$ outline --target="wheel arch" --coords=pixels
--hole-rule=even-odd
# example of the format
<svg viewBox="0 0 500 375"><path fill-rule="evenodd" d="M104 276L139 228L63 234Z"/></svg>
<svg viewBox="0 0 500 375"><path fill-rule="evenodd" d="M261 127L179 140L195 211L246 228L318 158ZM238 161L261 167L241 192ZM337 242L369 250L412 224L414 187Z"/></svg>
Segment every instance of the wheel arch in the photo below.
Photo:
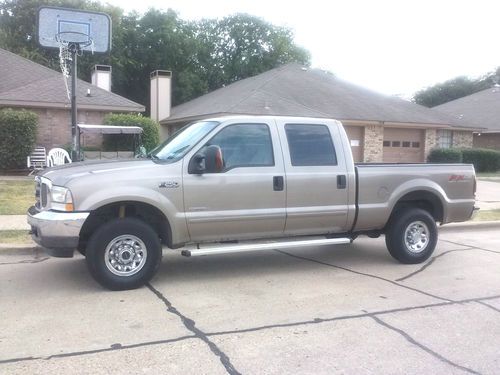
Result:
<svg viewBox="0 0 500 375"><path fill-rule="evenodd" d="M129 217L137 218L143 221L152 227L158 234L162 244L173 247L172 227L166 215L159 209L151 204L139 201L128 200L124 200L105 204L91 211L80 232L79 249L85 249L87 242L91 236L99 226L113 219Z"/></svg>
<svg viewBox="0 0 500 375"><path fill-rule="evenodd" d="M406 208L420 208L428 212L433 217L436 222L443 222L445 215L445 207L442 200L437 192L426 190L417 190L406 193L397 200L392 209L388 220L386 226L390 225L391 220L397 213Z"/></svg>

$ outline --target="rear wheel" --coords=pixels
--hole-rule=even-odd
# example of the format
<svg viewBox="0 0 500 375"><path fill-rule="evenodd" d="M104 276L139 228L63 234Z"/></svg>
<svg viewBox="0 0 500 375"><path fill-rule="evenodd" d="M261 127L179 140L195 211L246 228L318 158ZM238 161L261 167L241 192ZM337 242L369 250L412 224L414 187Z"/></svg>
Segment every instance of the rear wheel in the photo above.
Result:
<svg viewBox="0 0 500 375"><path fill-rule="evenodd" d="M386 234L386 244L390 254L401 263L410 264L420 263L428 259L433 253L437 243L438 234L435 220L427 211L417 208L405 208L396 212L388 223Z"/></svg>
<svg viewBox="0 0 500 375"><path fill-rule="evenodd" d="M111 290L124 290L137 288L148 282L155 274L161 262L162 251L159 237L149 225L140 220L133 218L125 218L111 221L98 228L91 237L86 248L86 259L88 268L93 278L103 286Z"/></svg>

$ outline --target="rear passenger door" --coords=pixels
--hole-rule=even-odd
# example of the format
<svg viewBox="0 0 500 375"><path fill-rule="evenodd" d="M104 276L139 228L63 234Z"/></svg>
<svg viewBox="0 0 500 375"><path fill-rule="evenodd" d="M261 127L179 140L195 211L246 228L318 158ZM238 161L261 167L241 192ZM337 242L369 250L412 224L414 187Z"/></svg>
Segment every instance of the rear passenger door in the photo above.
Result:
<svg viewBox="0 0 500 375"><path fill-rule="evenodd" d="M284 119L277 122L283 149L286 178L286 206L287 217L285 227L285 234L313 234L336 233L345 231L347 226L348 204L348 179L346 173L346 162L343 156L342 144L337 124L330 121L309 123Z"/></svg>

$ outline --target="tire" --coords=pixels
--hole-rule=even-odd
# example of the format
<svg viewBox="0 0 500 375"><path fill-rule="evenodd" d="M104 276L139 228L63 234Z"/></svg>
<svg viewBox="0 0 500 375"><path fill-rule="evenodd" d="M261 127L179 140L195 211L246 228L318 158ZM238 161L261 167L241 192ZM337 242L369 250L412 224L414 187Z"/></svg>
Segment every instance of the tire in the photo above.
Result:
<svg viewBox="0 0 500 375"><path fill-rule="evenodd" d="M388 224L385 239L387 248L392 257L404 264L415 264L423 262L431 256L436 246L438 237L438 233L435 220L427 211L417 208L405 208L394 213Z"/></svg>
<svg viewBox="0 0 500 375"><path fill-rule="evenodd" d="M86 248L86 262L90 273L95 280L104 287L111 290L127 290L141 287L153 277L157 271L161 262L162 248L158 234L147 224L140 220L133 218L124 218L108 222L97 229L91 237Z"/></svg>

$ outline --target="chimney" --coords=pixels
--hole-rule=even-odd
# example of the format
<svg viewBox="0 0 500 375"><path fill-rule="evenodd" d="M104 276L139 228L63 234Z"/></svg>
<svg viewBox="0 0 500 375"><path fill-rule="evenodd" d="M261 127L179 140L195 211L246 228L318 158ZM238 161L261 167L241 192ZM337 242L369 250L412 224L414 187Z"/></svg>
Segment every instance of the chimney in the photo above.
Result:
<svg viewBox="0 0 500 375"><path fill-rule="evenodd" d="M156 121L160 121L170 116L171 102L171 82L172 72L164 70L155 70L150 75L151 84L150 89L150 118Z"/></svg>
<svg viewBox="0 0 500 375"><path fill-rule="evenodd" d="M96 86L107 91L111 91L111 74L112 68L108 65L94 65L91 76L91 83Z"/></svg>

